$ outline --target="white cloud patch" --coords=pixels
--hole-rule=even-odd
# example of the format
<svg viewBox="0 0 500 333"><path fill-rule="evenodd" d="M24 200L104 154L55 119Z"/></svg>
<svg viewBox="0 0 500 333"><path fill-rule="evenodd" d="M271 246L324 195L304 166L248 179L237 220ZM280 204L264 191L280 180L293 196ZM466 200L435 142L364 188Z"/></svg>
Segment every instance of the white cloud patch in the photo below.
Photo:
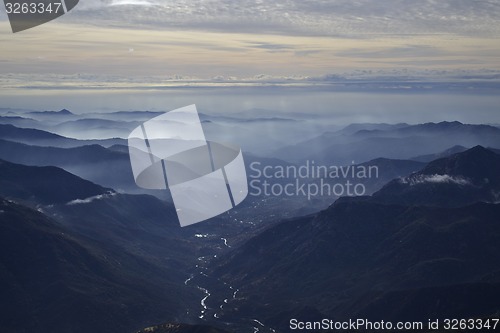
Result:
<svg viewBox="0 0 500 333"><path fill-rule="evenodd" d="M79 199L73 200L67 203L67 205L87 204L92 202L96 200L101 200L107 198L109 198L116 195L118 193L112 192L104 194L103 194L90 197L83 199Z"/></svg>
<svg viewBox="0 0 500 333"><path fill-rule="evenodd" d="M419 184L428 183L447 183L461 185L471 185L472 183L468 180L462 177L456 177L448 175L447 174L443 175L433 174L435 175L415 175L408 177L400 179L400 182L404 184L408 184L412 186Z"/></svg>
<svg viewBox="0 0 500 333"><path fill-rule="evenodd" d="M133 26L163 28L198 28L216 30L226 30L234 32L305 34L340 36L401 35L410 34L451 34L471 36L475 35L497 37L500 33L500 1L442 0L422 0L418 1L406 0L377 1L367 0L277 0L273 1L255 0L205 0L201 1L179 0L162 1L154 0L88 0L81 2L71 17L66 18L66 22L83 20L95 24L110 24L133 28Z"/></svg>

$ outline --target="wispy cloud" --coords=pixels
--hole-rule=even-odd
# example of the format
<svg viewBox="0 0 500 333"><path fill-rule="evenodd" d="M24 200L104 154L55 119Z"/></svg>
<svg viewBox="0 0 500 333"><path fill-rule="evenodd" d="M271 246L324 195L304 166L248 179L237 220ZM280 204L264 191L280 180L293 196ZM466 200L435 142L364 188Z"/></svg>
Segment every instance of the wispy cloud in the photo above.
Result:
<svg viewBox="0 0 500 333"><path fill-rule="evenodd" d="M356 48L343 50L336 53L337 56L356 58L402 58L409 57L413 58L428 57L433 57L446 55L450 55L450 52L438 47L426 45L405 45L405 46L382 48L376 49Z"/></svg>
<svg viewBox="0 0 500 333"><path fill-rule="evenodd" d="M370 38L370 36L393 35L448 34L462 36L476 36L496 38L500 35L500 1L459 0L396 0L384 1L362 0L276 0L272 1L254 0L206 0L202 1L180 0L84 0L70 14L60 18L63 22L127 28L178 29L199 29L231 32L317 35L354 38ZM6 19L5 11L0 11L0 18Z"/></svg>
<svg viewBox="0 0 500 333"><path fill-rule="evenodd" d="M0 74L0 86L6 89L68 90L83 89L115 90L124 89L136 89L159 90L172 88L261 87L265 86L280 87L304 87L319 88L332 87L338 90L351 91L393 91L398 90L411 91L425 91L430 89L467 91L472 88L498 92L500 88L500 71L488 70L469 71L405 70L363 70L347 72L340 74L327 74L319 76L276 76L262 74L248 77L227 76L223 73L207 78L177 75L165 76L137 76L133 77L106 75L84 74L67 75L53 74L49 75L45 74Z"/></svg>
<svg viewBox="0 0 500 333"><path fill-rule="evenodd" d="M0 40L2 44L1 62L9 66L0 66L0 73L27 73L67 75L75 73L103 74L108 76L119 75L126 77L179 74L185 77L251 77L262 73L271 77L305 76L320 77L326 73L338 73L349 70L385 70L397 68L401 74L403 68L422 70L471 70L475 73L484 69L500 70L500 1L446 0L393 0L389 1L357 0L205 0L201 1L181 0L84 0L67 15L45 25L14 35L10 31L4 13L0 26Z"/></svg>
<svg viewBox="0 0 500 333"><path fill-rule="evenodd" d="M500 12L500 3L495 1L447 0L422 0L418 1L406 0L377 1L365 0L277 0L273 1L251 0L210 0L202 1L176 0L165 1L153 0L89 0L82 3L68 21L92 20L94 23L119 25L123 27L140 26L138 27L153 26L157 28L169 28L176 27L221 30L229 29L233 32L308 34L336 36L348 36L424 34L448 34L472 36L477 35L494 37L500 34L500 23L498 19Z"/></svg>

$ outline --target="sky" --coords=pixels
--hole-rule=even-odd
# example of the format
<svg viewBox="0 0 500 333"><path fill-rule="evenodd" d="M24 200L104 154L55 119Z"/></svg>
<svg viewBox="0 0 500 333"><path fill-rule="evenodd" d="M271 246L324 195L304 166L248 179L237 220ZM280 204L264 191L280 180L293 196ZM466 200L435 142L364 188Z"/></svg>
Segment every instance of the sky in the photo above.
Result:
<svg viewBox="0 0 500 333"><path fill-rule="evenodd" d="M500 122L497 109L500 86L500 1L469 0L228 0L81 0L79 4L69 13L55 20L32 29L12 34L5 11L0 10L0 107L24 107L50 109L72 108L82 113L89 104L94 109L153 109L172 108L194 103L205 103L206 109L214 110L240 103L239 111L253 108L296 109L301 112L308 104L327 113L339 100L329 92L400 92L411 93L434 92L484 94L491 95L483 108L472 112L466 96L452 100L447 104L438 99L427 107L427 119L438 120L436 110L462 106L464 117L458 118L472 122L488 121ZM418 105L409 107L400 99L385 100L381 97L377 106L366 104L371 109L418 109ZM280 91L230 90L235 87L246 88L270 86L285 88ZM343 110L356 110L364 108L349 97ZM174 89L193 87L206 89L195 92ZM362 120L377 120L379 116L363 117ZM212 91L215 86L225 90ZM255 101L253 91L261 100Z"/></svg>
<svg viewBox="0 0 500 333"><path fill-rule="evenodd" d="M18 85L23 81L38 82L49 73L52 84L62 78L70 82L102 81L125 82L152 82L151 77L161 77L167 80L252 80L322 78L329 74L356 75L362 73L392 75L439 75L443 72L487 75L500 72L500 1L448 0L395 0L387 1L331 0L169 0L81 0L78 6L65 16L41 26L15 34L11 32L4 10L0 16L0 85Z"/></svg>

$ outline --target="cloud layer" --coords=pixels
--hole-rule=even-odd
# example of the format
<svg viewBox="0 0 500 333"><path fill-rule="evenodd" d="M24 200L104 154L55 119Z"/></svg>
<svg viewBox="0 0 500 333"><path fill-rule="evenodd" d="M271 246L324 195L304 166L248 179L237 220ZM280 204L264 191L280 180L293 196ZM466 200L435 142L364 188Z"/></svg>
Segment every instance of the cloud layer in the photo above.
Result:
<svg viewBox="0 0 500 333"><path fill-rule="evenodd" d="M198 77L219 84L234 83L233 76L248 85L247 77L254 78L263 73L259 80L273 83L277 79L288 84L290 77L313 77L308 83L330 81L333 76L321 76L331 74L345 76L345 72L355 72L354 76L384 77L384 81L391 80L391 76L449 78L452 71L460 81L463 69L470 78L475 75L480 79L498 75L500 68L500 1L450 0L369 0L118 0L82 0L74 10L55 21L19 34L11 34L4 12L0 10L0 37L3 47L0 57L0 83L4 86L31 86L39 81L37 76L62 78L77 74L102 75L105 82L123 82L113 76L125 77L133 84L136 78L155 76L169 78L177 74L183 77ZM377 75L378 69L386 72Z"/></svg>
<svg viewBox="0 0 500 333"><path fill-rule="evenodd" d="M88 0L81 2L74 15L65 20L86 21L98 24L109 24L130 27L181 28L224 30L234 32L306 34L337 36L428 34L451 34L471 36L488 36L495 37L500 34L500 1L460 0L422 0L418 1L406 0L377 1L365 0L277 0L273 1L255 0L200 0L196 1L180 0L161 1L157 0Z"/></svg>

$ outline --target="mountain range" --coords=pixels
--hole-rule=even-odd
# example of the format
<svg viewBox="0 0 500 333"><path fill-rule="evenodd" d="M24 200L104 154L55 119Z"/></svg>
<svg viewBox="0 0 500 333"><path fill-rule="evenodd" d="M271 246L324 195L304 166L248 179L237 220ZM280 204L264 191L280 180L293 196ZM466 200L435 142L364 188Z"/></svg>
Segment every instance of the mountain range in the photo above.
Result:
<svg viewBox="0 0 500 333"><path fill-rule="evenodd" d="M137 188L134 182L128 152L126 153L107 149L100 145L96 144L79 146L71 148L67 148L36 146L10 141L0 139L0 158L16 163L37 166L58 166L72 173L89 180L116 189L132 189Z"/></svg>
<svg viewBox="0 0 500 333"><path fill-rule="evenodd" d="M454 154L447 158L438 159L430 163L421 170L408 176L391 181L378 192L374 194L374 198L383 202L402 204L443 206L460 206L480 201L494 203L500 203L500 155L480 146L476 146L462 153Z"/></svg>
<svg viewBox="0 0 500 333"><path fill-rule="evenodd" d="M207 234L207 230L222 235L225 230L231 230L228 225L216 219L204 226L181 230L179 226L174 206L153 196L120 194L80 178L56 167L39 167L22 165L0 161L0 171L1 200L0 209L0 267L1 293L5 296L1 302L0 331L6 332L131 332L166 319L190 322L192 314L198 311L199 301L203 296L199 289L184 283L198 264L198 258L222 243L220 238L199 238L194 235ZM27 320L20 320L20 316L25 316Z"/></svg>
<svg viewBox="0 0 500 333"><path fill-rule="evenodd" d="M150 322L158 321L166 313L181 316L183 300L195 298L196 293L180 288L182 284L169 277L169 271L131 254L118 250L72 232L53 219L40 212L4 199L0 199L0 273L2 299L0 303L1 313L0 328L1 332L117 332L128 332L145 326Z"/></svg>
<svg viewBox="0 0 500 333"><path fill-rule="evenodd" d="M354 161L359 163L380 157L398 159L409 159L421 155L436 154L457 145L468 147L479 145L486 147L500 148L500 129L496 127L487 125L473 125L465 124L454 122L428 123L424 124L404 126L403 125L373 130L360 130L354 133L341 131L324 133L312 139L293 145L279 149L273 153L275 157L296 163L300 163L307 160L314 160L318 163L330 165L347 165Z"/></svg>
<svg viewBox="0 0 500 333"><path fill-rule="evenodd" d="M460 205L442 205L429 199L445 194L447 183L422 184L417 195L403 204L399 199L400 192L393 193L391 183L372 197L341 198L327 209L316 214L287 220L269 228L218 260L211 273L240 288L239 299L225 310L221 318L230 321L238 317L257 318L266 325L282 331L289 331L288 319L299 316L298 320L366 318L372 320L424 320L453 316L461 318L479 318L493 315L500 310L500 251L500 204L482 202L482 196L472 200L466 192ZM495 168L499 156L481 147L476 147L465 152L432 162L420 172L412 175L446 172L454 176L483 181L488 176L495 185L499 169ZM456 189L454 199L460 198L461 190Z"/></svg>
<svg viewBox="0 0 500 333"><path fill-rule="evenodd" d="M498 129L490 126L443 122L417 125L399 124L354 124L336 132L324 133L312 140L295 133L298 144L281 150L282 155L264 157L244 152L247 171L251 173L251 164L257 162L263 167L297 167L311 157L319 163L349 166L377 166L379 177L364 180L371 196L314 198L310 201L297 197L250 196L238 207L209 221L180 229L174 204L147 194L132 194L136 188L131 172L127 146L125 140L78 140L43 131L0 124L0 290L0 332L117 332L192 332L289 332L289 318L305 320L364 318L372 320L423 320L448 317L483 318L494 316L500 311L500 227ZM71 125L79 122L80 116L69 112L28 114L39 122ZM244 125L238 120L207 117L208 134ZM260 120L244 126L265 126L272 132L276 123L291 123L286 119ZM137 121L158 114L135 112L128 121ZM241 137L260 135L248 127ZM289 178L273 180L283 186ZM116 114L102 117L112 121ZM268 139L262 135L260 145ZM280 142L279 133L272 134Z"/></svg>
<svg viewBox="0 0 500 333"><path fill-rule="evenodd" d="M80 178L59 168L51 166L43 167L32 167L11 163L6 161L0 160L0 195L7 197L11 196L19 200L35 202L46 205L71 202L70 201L89 198L107 193L111 193L111 189L106 189L89 181Z"/></svg>

